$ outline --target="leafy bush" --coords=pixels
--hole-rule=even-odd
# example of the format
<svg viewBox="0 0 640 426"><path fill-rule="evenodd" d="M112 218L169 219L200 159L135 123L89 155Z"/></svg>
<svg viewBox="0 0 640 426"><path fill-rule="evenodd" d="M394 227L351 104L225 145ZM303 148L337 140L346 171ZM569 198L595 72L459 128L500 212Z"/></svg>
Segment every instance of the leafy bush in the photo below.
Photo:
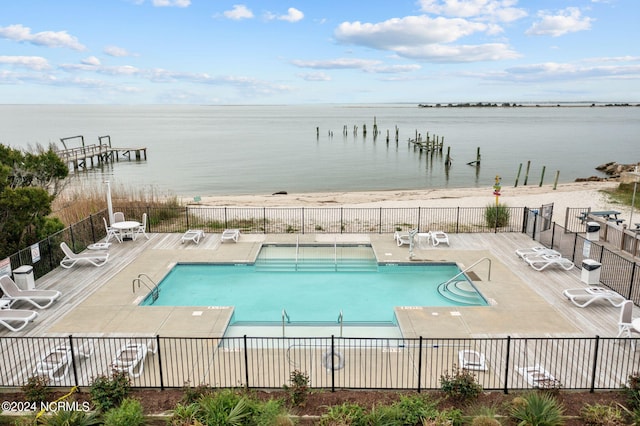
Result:
<svg viewBox="0 0 640 426"><path fill-rule="evenodd" d="M441 390L450 398L463 402L476 399L482 392L482 386L477 382L474 374L466 370L454 367L451 373L447 371L440 377L441 383Z"/></svg>
<svg viewBox="0 0 640 426"><path fill-rule="evenodd" d="M484 215L485 217L485 222L488 227L503 227L508 225L510 220L510 211L507 205L500 203L496 204L490 204L485 207Z"/></svg>
<svg viewBox="0 0 640 426"><path fill-rule="evenodd" d="M49 426L88 426L101 425L102 421L96 413L90 413L82 411L74 411L60 410L48 415L43 416L38 419L38 424Z"/></svg>
<svg viewBox="0 0 640 426"><path fill-rule="evenodd" d="M110 377L104 376L100 376L94 379L90 389L91 399L98 410L103 413L117 406L129 395L131 387L130 378L126 372L116 372Z"/></svg>
<svg viewBox="0 0 640 426"><path fill-rule="evenodd" d="M293 404L298 406L303 405L307 398L308 393L309 375L298 370L293 370L290 375L290 386L284 385L284 388L288 393L292 403Z"/></svg>
<svg viewBox="0 0 640 426"><path fill-rule="evenodd" d="M183 395L181 399L181 403L186 405L191 404L196 402L204 395L210 394L212 392L210 387L208 385L202 384L196 387L191 387L187 382L183 388Z"/></svg>
<svg viewBox="0 0 640 426"><path fill-rule="evenodd" d="M226 389L213 394L203 396L198 403L200 407L199 415L199 419L203 424L220 425L246 425L245 419L252 415L251 406L247 399L229 389Z"/></svg>
<svg viewBox="0 0 640 426"><path fill-rule="evenodd" d="M587 405L582 408L580 414L580 418L585 425L601 426L615 426L627 424L624 418L624 414L620 407L598 404Z"/></svg>
<svg viewBox="0 0 640 426"><path fill-rule="evenodd" d="M131 398L125 398L119 406L111 409L104 414L104 426L138 426L143 425L145 421L142 406L138 400Z"/></svg>
<svg viewBox="0 0 640 426"><path fill-rule="evenodd" d="M630 374L628 378L628 383L624 389L625 395L630 409L634 411L640 409L640 373L636 372Z"/></svg>
<svg viewBox="0 0 640 426"><path fill-rule="evenodd" d="M535 392L524 395L522 398L526 404L521 402L513 405L510 413L513 418L517 421L519 425L544 426L558 426L562 425L566 422L563 417L564 409L558 401L550 394L546 392Z"/></svg>
<svg viewBox="0 0 640 426"><path fill-rule="evenodd" d="M321 416L319 424L322 426L344 425L353 426L366 426L368 423L366 410L358 404L344 403L343 404L329 407L328 411Z"/></svg>
<svg viewBox="0 0 640 426"><path fill-rule="evenodd" d="M178 403L174 409L172 410L172 414L168 422L169 425L174 426L182 426L195 425L197 421L199 410L200 408L198 403L193 402L193 403L186 404Z"/></svg>
<svg viewBox="0 0 640 426"><path fill-rule="evenodd" d="M51 394L51 388L48 387L48 378L44 376L32 376L27 379L27 383L22 386L21 389L24 392L26 401L39 404L42 402L46 402Z"/></svg>
<svg viewBox="0 0 640 426"><path fill-rule="evenodd" d="M398 408L401 413L400 419L402 424L417 424L425 419L433 417L438 414L437 402L431 401L427 395L404 395L400 397L399 401L393 404L393 406Z"/></svg>

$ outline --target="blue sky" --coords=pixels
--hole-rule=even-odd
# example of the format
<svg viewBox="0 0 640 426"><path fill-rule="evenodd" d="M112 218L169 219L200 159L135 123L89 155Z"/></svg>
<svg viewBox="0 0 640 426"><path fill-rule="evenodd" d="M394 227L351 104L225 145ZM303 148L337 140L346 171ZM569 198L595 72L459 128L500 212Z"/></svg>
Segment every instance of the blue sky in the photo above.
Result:
<svg viewBox="0 0 640 426"><path fill-rule="evenodd" d="M159 0L9 0L0 4L0 104L293 104L398 102L539 102L550 101L605 102L640 102L640 0L294 0L287 1Z"/></svg>

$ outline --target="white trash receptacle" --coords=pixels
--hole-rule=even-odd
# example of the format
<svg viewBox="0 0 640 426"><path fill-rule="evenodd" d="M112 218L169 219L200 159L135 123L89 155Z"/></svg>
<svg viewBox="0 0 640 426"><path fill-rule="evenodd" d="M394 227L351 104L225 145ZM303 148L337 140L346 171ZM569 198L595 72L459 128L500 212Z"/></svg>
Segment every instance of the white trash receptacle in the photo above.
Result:
<svg viewBox="0 0 640 426"><path fill-rule="evenodd" d="M35 282L33 272L33 267L29 265L24 265L17 268L13 271L14 280L16 284L20 289L25 290L31 290L35 289Z"/></svg>
<svg viewBox="0 0 640 426"><path fill-rule="evenodd" d="M582 263L581 281L586 284L591 285L598 285L600 282L601 263L591 259L584 259Z"/></svg>
<svg viewBox="0 0 640 426"><path fill-rule="evenodd" d="M599 239L599 234L601 226L598 222L587 222L586 225L586 239L592 241L598 241Z"/></svg>

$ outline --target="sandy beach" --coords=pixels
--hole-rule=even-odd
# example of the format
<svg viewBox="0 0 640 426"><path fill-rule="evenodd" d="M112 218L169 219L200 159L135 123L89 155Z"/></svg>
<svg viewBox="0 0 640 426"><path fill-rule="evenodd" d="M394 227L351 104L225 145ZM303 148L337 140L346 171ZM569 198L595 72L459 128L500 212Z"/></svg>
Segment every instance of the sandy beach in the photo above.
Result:
<svg viewBox="0 0 640 426"><path fill-rule="evenodd" d="M200 205L207 206L252 207L430 207L483 207L495 202L492 186L483 188L468 188L351 192L267 194L201 197ZM617 210L622 213L620 217L629 223L630 209L611 202L603 190L617 188L618 182L575 182L557 185L555 191L551 185L507 186L502 186L499 202L511 207L526 207L537 208L544 204L554 203L554 222L563 223L567 207L578 208L590 208L594 210ZM193 203L193 199L184 199L184 203ZM640 212L637 217L640 221Z"/></svg>

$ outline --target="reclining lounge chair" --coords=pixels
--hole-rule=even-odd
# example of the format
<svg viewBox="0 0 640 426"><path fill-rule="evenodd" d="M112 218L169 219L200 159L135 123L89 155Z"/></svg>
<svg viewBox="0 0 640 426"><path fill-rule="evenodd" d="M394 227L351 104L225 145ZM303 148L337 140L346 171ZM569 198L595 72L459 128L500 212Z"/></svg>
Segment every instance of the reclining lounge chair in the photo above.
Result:
<svg viewBox="0 0 640 426"><path fill-rule="evenodd" d="M225 229L221 236L221 242L228 241L233 241L237 243L239 239L240 235L240 230L238 229Z"/></svg>
<svg viewBox="0 0 640 426"><path fill-rule="evenodd" d="M555 250L542 246L537 246L529 248L519 249L515 251L520 258L525 259L528 257L544 255L559 256L562 254Z"/></svg>
<svg viewBox="0 0 640 426"><path fill-rule="evenodd" d="M21 290L16 284L8 275L0 276L0 289L3 294L2 298L10 300L10 305L18 301L22 301L27 302L40 309L44 309L50 306L57 299L61 296L61 292L54 290Z"/></svg>
<svg viewBox="0 0 640 426"><path fill-rule="evenodd" d="M29 310L13 309L0 309L0 324L10 330L16 332L21 330L27 326L30 321L34 320L38 316L37 312ZM15 325L15 323L20 323L19 325Z"/></svg>
<svg viewBox="0 0 640 426"><path fill-rule="evenodd" d="M474 350L462 350L458 352L459 360L459 364L460 368L468 370L482 371L486 371L487 369L485 358L484 354L482 354Z"/></svg>
<svg viewBox="0 0 640 426"><path fill-rule="evenodd" d="M155 345L155 341L151 340L146 343L134 343L130 342L125 344L117 353L112 362L112 368L114 372L127 372L132 378L136 378L142 375L146 358L149 352L155 354L157 350Z"/></svg>
<svg viewBox="0 0 640 426"><path fill-rule="evenodd" d="M53 348L45 354L37 364L35 371L38 375L45 375L55 382L61 381L67 376L73 360L71 347L66 344L62 344ZM93 341L88 341L75 350L75 355L87 358L92 355L94 350Z"/></svg>
<svg viewBox="0 0 640 426"><path fill-rule="evenodd" d="M432 243L434 247L440 244L440 243L444 243L448 245L450 245L448 235L443 231L430 231L430 236Z"/></svg>
<svg viewBox="0 0 640 426"><path fill-rule="evenodd" d="M605 300L615 307L620 307L624 303L625 298L612 290L607 289L603 287L599 287L591 286L592 287L567 289L563 291L563 295L578 307L583 308L598 300Z"/></svg>
<svg viewBox="0 0 640 426"><path fill-rule="evenodd" d="M540 365L536 365L534 366L517 368L517 370L527 381L530 386L540 389L557 389L561 387L561 383Z"/></svg>
<svg viewBox="0 0 640 426"><path fill-rule="evenodd" d="M395 240L398 247L402 246L404 244L411 245L411 242L414 237L417 233L417 229L412 229L411 231L405 232L396 231L394 234L394 240Z"/></svg>
<svg viewBox="0 0 640 426"><path fill-rule="evenodd" d="M191 241L195 243L195 244L199 244L200 238L204 238L205 234L203 230L195 229L190 229L185 232L181 239L181 243L183 244L187 241Z"/></svg>
<svg viewBox="0 0 640 426"><path fill-rule="evenodd" d="M79 263L88 263L97 266L102 266L108 261L109 253L105 252L90 252L77 254L73 252L65 242L61 242L60 246L65 256L59 264L64 268L70 268Z"/></svg>
<svg viewBox="0 0 640 426"><path fill-rule="evenodd" d="M543 255L525 257L527 258L523 259L534 269L538 271L541 271L551 266L558 266L566 270L570 270L574 267L574 263L568 259L561 256L554 255L542 254Z"/></svg>

